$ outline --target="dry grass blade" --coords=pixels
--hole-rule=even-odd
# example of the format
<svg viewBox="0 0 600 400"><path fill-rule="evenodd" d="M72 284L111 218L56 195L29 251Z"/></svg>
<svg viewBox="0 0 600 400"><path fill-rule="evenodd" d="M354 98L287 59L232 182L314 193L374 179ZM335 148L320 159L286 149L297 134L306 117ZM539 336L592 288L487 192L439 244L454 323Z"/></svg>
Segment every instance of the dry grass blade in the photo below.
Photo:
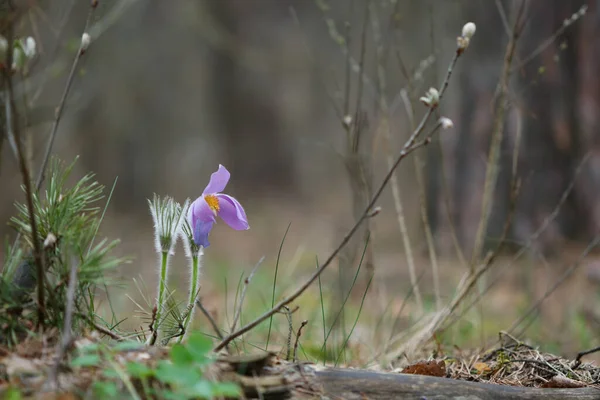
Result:
<svg viewBox="0 0 600 400"><path fill-rule="evenodd" d="M236 312L235 313L233 323L232 321L231 331L235 331L236 326L241 314L244 301L248 287L257 269L261 265L265 258L263 255L260 260L256 263L248 277L244 281L244 287L241 294L240 298L239 303L236 308Z"/></svg>

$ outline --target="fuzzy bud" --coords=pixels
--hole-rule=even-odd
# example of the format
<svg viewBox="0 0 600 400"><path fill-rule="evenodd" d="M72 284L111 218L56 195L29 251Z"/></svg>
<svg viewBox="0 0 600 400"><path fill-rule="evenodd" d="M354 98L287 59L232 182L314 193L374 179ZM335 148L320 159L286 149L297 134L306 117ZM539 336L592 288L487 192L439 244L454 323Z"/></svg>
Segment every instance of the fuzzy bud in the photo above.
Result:
<svg viewBox="0 0 600 400"><path fill-rule="evenodd" d="M350 127L352 123L352 116L350 115L345 115L342 119L342 123L343 125L346 129Z"/></svg>
<svg viewBox="0 0 600 400"><path fill-rule="evenodd" d="M36 42L34 38L32 37L27 37L24 42L23 45L23 51L26 57L30 59L34 57L37 53L36 48Z"/></svg>
<svg viewBox="0 0 600 400"><path fill-rule="evenodd" d="M439 120L439 122L443 130L449 129L454 127L453 121L449 118L445 117L441 117Z"/></svg>
<svg viewBox="0 0 600 400"><path fill-rule="evenodd" d="M426 105L431 108L436 108L439 103L439 94L438 90L432 87L426 92L425 96L421 97L420 101Z"/></svg>
<svg viewBox="0 0 600 400"><path fill-rule="evenodd" d="M81 51L82 53L86 51L88 49L91 42L91 38L89 34L86 32L85 31L82 35L81 42Z"/></svg>
<svg viewBox="0 0 600 400"><path fill-rule="evenodd" d="M476 25L472 22L468 22L463 26L462 31L462 37L468 39L472 38L476 31Z"/></svg>
<svg viewBox="0 0 600 400"><path fill-rule="evenodd" d="M3 62L6 56L6 53L8 49L8 43L5 37L1 35L0 36L0 62Z"/></svg>
<svg viewBox="0 0 600 400"><path fill-rule="evenodd" d="M56 245L57 240L56 236L52 233L48 233L48 234L45 240L44 241L43 246L45 249L54 247L55 243Z"/></svg>

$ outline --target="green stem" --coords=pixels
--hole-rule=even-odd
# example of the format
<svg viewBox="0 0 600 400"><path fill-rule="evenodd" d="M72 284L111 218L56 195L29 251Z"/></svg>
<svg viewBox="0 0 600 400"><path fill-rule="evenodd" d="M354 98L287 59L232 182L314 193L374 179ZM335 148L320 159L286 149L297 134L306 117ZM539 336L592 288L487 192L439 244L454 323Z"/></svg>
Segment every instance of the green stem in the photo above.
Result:
<svg viewBox="0 0 600 400"><path fill-rule="evenodd" d="M167 272L168 252L163 251L161 261L161 269L159 287L159 293L158 298L157 309L153 328L158 335L158 326L160 322L163 307L164 299L164 295L166 284L167 276Z"/></svg>
<svg viewBox="0 0 600 400"><path fill-rule="evenodd" d="M195 303L197 295L197 290L199 270L199 257L195 255L192 259L192 277L191 286L189 294L189 310L184 322L184 332L179 338L178 342L181 343L187 331L188 326L192 318Z"/></svg>

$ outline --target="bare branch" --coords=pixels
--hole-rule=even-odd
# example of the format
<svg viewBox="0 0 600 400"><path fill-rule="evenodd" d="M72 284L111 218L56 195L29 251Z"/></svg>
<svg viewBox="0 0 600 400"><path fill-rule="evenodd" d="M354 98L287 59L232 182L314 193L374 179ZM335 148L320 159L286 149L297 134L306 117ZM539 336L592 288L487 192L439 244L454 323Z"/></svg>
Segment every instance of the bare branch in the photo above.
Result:
<svg viewBox="0 0 600 400"><path fill-rule="evenodd" d="M297 332L293 350L293 362L297 362L297 351L299 344L300 337L302 332L302 329L308 324L308 320L303 320Z"/></svg>
<svg viewBox="0 0 600 400"><path fill-rule="evenodd" d="M77 67L81 58L84 53L83 42L81 42L78 50L72 64L61 99L57 108L54 121L51 128L49 137L44 156L38 175L36 182L36 187L39 191L45 177L45 172L56 136L68 95L74 79ZM84 34L88 30L97 5L97 1L91 1L87 19L83 30Z"/></svg>
<svg viewBox="0 0 600 400"><path fill-rule="evenodd" d="M399 164L409 153L415 149L415 145L419 145L416 141L422 132L434 111L434 108L428 108L427 112L415 130L404 145L395 162L389 170L379 187L366 207L361 218L359 218L337 247L320 267L298 288L290 295L282 300L268 311L264 313L253 321L247 324L236 331L231 333L221 341L221 343L215 347L214 351L218 351L227 345L233 340L243 334L249 331L276 313L282 308L293 301L301 295L322 273L333 261L357 231L364 220L368 217ZM457 48L454 56L448 68L446 76L439 92L440 99L442 98L447 87L457 61L464 49ZM424 146L427 142L422 142Z"/></svg>
<svg viewBox="0 0 600 400"><path fill-rule="evenodd" d="M31 229L32 242L37 275L38 299L38 325L43 326L45 318L44 265L43 267L42 250L38 236L37 226L34 213L32 188L30 174L23 149L19 124L19 120L15 102L11 69L13 61L13 51L7 51L5 66L2 70L4 78L5 92L5 98L6 124L8 137L13 139L16 145L20 170L25 191ZM8 30L7 42L12 46L14 39L14 25L11 23ZM15 12L12 2L8 2L13 13Z"/></svg>

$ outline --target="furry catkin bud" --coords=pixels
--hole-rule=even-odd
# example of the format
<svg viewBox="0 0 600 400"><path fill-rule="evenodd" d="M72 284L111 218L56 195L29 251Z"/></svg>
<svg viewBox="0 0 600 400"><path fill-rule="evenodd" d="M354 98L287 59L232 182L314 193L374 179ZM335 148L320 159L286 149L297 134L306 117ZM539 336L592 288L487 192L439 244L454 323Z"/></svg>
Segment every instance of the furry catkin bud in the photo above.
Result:
<svg viewBox="0 0 600 400"><path fill-rule="evenodd" d="M476 31L476 25L472 22L468 22L463 26L462 31L462 37L469 39L472 38Z"/></svg>
<svg viewBox="0 0 600 400"><path fill-rule="evenodd" d="M88 48L91 42L91 38L89 34L86 32L84 32L81 39L81 52L85 52Z"/></svg>
<svg viewBox="0 0 600 400"><path fill-rule="evenodd" d="M449 118L445 117L441 117L439 120L439 122L442 128L443 129L445 130L454 127L453 121Z"/></svg>

